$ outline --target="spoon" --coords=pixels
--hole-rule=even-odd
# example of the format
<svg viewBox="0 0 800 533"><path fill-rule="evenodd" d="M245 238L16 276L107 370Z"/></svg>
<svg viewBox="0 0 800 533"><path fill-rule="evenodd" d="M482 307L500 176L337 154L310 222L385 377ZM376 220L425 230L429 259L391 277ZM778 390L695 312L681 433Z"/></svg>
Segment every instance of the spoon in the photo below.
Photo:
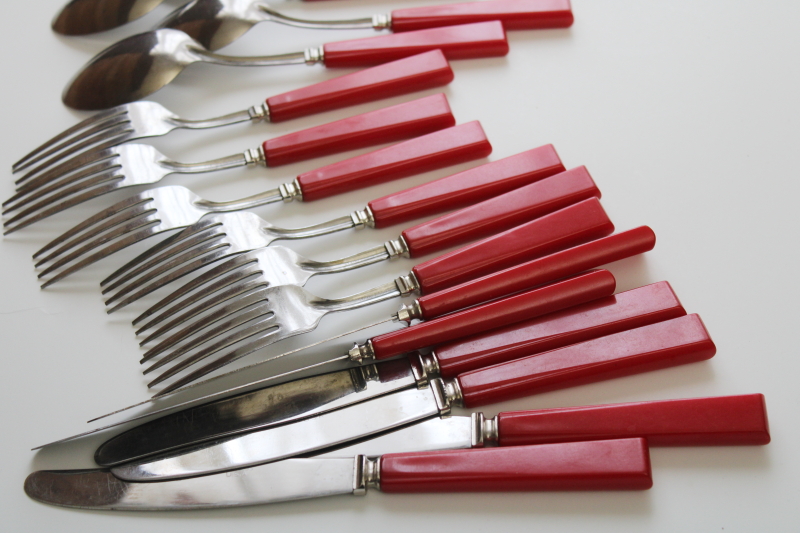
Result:
<svg viewBox="0 0 800 533"><path fill-rule="evenodd" d="M177 9L159 24L157 28L171 28L183 31L203 45L207 50L217 50L235 41L257 23L270 21L290 26L315 29L362 29L391 30L396 32L496 20L502 21L507 29L531 29L567 27L572 24L573 18L568 0L553 0L546 2L539 0L491 0L458 4L442 5L396 10L388 14L378 14L370 17L346 20L322 21L300 19L287 16L274 10L260 0L194 0Z"/></svg>
<svg viewBox="0 0 800 533"><path fill-rule="evenodd" d="M52 27L55 32L65 35L83 35L112 29L127 23L144 15L159 5L164 0L71 0L54 19Z"/></svg>
<svg viewBox="0 0 800 533"><path fill-rule="evenodd" d="M199 43L181 31L172 29L161 29L136 35L118 42L96 56L82 69L68 86L62 97L65 104L72 108L84 110L98 110L131 102L149 95L171 82L187 66L196 62L233 66L263 66L324 63L327 67L355 67L376 65L440 48L447 59L494 57L507 55L508 45L502 24L498 21L440 28L333 43L292 53L257 57L238 57L211 53Z"/></svg>

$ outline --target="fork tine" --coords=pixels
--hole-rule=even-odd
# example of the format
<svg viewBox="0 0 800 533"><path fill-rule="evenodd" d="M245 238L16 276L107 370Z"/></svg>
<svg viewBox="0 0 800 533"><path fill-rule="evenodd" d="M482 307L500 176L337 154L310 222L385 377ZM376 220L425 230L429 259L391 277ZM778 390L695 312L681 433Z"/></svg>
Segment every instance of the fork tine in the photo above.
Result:
<svg viewBox="0 0 800 533"><path fill-rule="evenodd" d="M117 153L112 147L101 146L94 149L76 155L69 159L51 167L46 168L42 166L30 171L24 175L15 182L17 191L23 191L38 188L44 184L72 173L78 169L87 165L93 164L99 161L115 157Z"/></svg>
<svg viewBox="0 0 800 533"><path fill-rule="evenodd" d="M163 246L153 253L149 250L125 265L127 272L123 273L118 270L101 282L101 294L107 294L133 280L132 285L150 279L154 276L154 269L160 269L165 262L169 263L181 256L187 248L191 251L196 247L218 239L219 235L213 228L209 228L204 231L187 235L184 230L178 233L176 238L170 240L167 246ZM145 271L148 275L140 277ZM113 275L116 280L111 280Z"/></svg>
<svg viewBox="0 0 800 533"><path fill-rule="evenodd" d="M116 214L130 208L134 208L140 205L151 201L152 199L146 196L140 194L136 194L117 203L101 211L75 226L46 245L34 254L32 258L37 259L54 248L63 246L88 229ZM50 260L51 256L49 255L36 264L37 266Z"/></svg>
<svg viewBox="0 0 800 533"><path fill-rule="evenodd" d="M245 345L230 351L211 362L179 379L152 396L156 398L168 394L218 369L279 340L280 326L269 323L261 327L259 323L247 329L251 332L249 337L254 337ZM158 384L171 376L160 377L148 384L148 389ZM173 371L172 375L178 373Z"/></svg>
<svg viewBox="0 0 800 533"><path fill-rule="evenodd" d="M126 116L112 118L105 124L99 125L84 133L80 138L70 139L46 152L30 162L27 166L44 161L38 165L34 174L42 171L56 164L61 161L84 151L90 151L97 148L117 145L131 137L134 132Z"/></svg>
<svg viewBox="0 0 800 533"><path fill-rule="evenodd" d="M167 306L207 284L229 272L257 263L257 260L245 255L240 255L223 263L188 282L174 291L152 306L132 321L135 326ZM180 308L185 306L187 302L197 301L206 295L210 295L217 290L216 286L227 278L223 279L205 289L201 297L191 295L188 300L181 301L174 307L157 316L136 331L136 335L140 335L168 316L173 316ZM229 284L239 278L235 277ZM235 272L234 276L239 276Z"/></svg>
<svg viewBox="0 0 800 533"><path fill-rule="evenodd" d="M117 232L114 238L120 237L127 234L127 236L103 248L60 272L42 284L40 288L45 288L75 272L80 269L106 257L126 247L155 234L153 227L159 223L157 219L150 217L140 221L134 221L122 227L123 231ZM74 253L48 268L50 272L64 265L88 251L96 247L88 245ZM101 243L112 239L109 238L101 238ZM45 271L39 274L40 279L44 276Z"/></svg>
<svg viewBox="0 0 800 533"><path fill-rule="evenodd" d="M243 330L237 331L231 335L181 361L149 383L148 384L148 389L168 379L192 365L220 351L237 343L259 334L264 333L274 335L279 331L279 327L276 323L276 317L273 315L255 323ZM207 373L220 366L219 362L227 357L223 356L200 370L202 371L209 367L213 366L212 370L208 370L203 373Z"/></svg>
<svg viewBox="0 0 800 533"><path fill-rule="evenodd" d="M201 256L163 275L162 272L152 273L160 277L144 285L138 283L129 285L116 293L110 299L106 301L106 305L115 301L119 300L117 304L107 310L108 314L128 305L174 281L200 269L207 265L228 257L229 244L217 244L210 248L199 250L196 254Z"/></svg>
<svg viewBox="0 0 800 533"><path fill-rule="evenodd" d="M175 320L172 329L178 326L183 326L180 330L160 342L145 353L140 361L142 363L152 359L166 350L201 332L205 329L227 318L244 309L261 303L264 299L263 293L266 287L251 287L251 293L244 296L231 303L225 301L215 302L212 306L201 308L199 312L187 312L184 320ZM192 343L197 344L196 340L190 340L184 345L190 348ZM188 322L198 315L204 315L192 322ZM197 311L196 308L190 311ZM196 339L202 338L199 335Z"/></svg>
<svg viewBox="0 0 800 533"><path fill-rule="evenodd" d="M263 305L258 300L249 302L251 308L240 313L235 313L227 320L221 322L215 327L175 349L143 371L144 376L211 341L219 340L221 336L243 325L265 316L272 316L273 312L269 306ZM172 344L180 343L182 339L178 338L170 338ZM148 360L152 358L156 356L150 356Z"/></svg>
<svg viewBox="0 0 800 533"><path fill-rule="evenodd" d="M5 202L3 204L3 215L18 210L30 203L66 187L73 187L82 183L98 175L106 175L110 172L117 169L120 165L114 165L112 160L104 160L98 164L87 167L83 167L79 172L66 176L61 179L45 185L40 188L36 188L21 190Z"/></svg>
<svg viewBox="0 0 800 533"><path fill-rule="evenodd" d="M50 203L51 199L47 199L34 205L4 222L4 235L6 235L44 219L52 215L84 202L112 191L119 188L119 181L123 177L113 176L111 178L97 179L97 183L92 185L98 185L83 193L72 197L34 215L38 211ZM66 192L63 196L68 196Z"/></svg>
<svg viewBox="0 0 800 533"><path fill-rule="evenodd" d="M74 135L80 131L106 119L120 114L127 113L127 106L123 105L112 108L95 114L76 124L50 139L23 157L18 161L12 165L12 171L16 173L30 165L29 160L35 157L41 152L54 144L59 143Z"/></svg>

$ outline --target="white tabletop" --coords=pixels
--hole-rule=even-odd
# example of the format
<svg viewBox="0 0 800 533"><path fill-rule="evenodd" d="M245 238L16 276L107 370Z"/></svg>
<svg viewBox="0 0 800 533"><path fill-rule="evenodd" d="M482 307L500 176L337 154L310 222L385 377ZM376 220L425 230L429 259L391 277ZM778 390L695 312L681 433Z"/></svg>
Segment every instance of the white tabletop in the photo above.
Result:
<svg viewBox="0 0 800 533"><path fill-rule="evenodd" d="M488 416L504 410L762 392L767 398L773 442L765 447L652 449L655 487L644 493L572 493L399 496L372 492L364 498L341 497L269 506L172 514L105 513L52 508L28 499L21 489L26 475L37 469L92 468L92 452L107 434L31 452L31 447L92 428L84 420L146 398L145 380L138 371L140 353L129 322L141 305L107 316L96 283L132 254L120 254L40 292L29 256L55 235L124 195L108 196L2 239L0 329L4 356L1 386L3 423L0 497L4 531L303 531L515 530L560 531L797 531L800 464L797 453L800 360L795 343L799 278L797 145L800 140L800 34L797 30L800 3L654 1L574 1L575 23L571 29L509 33L511 53L505 58L452 62L457 79L444 90L460 123L480 119L494 147L491 161L552 142L568 168L586 164L603 192L603 204L620 231L647 223L659 237L654 252L610 265L621 291L664 279L670 281L688 311L701 314L719 350L710 361L540 395L483 409ZM2 168L85 115L64 108L59 96L67 81L92 55L123 36L147 29L180 2L171 0L131 27L90 38L61 38L49 31L49 20L65 0L6 4L2 40L5 58ZM195 64L152 98L187 118L203 118L247 108L265 97L341 74L321 67L229 68ZM205 132L177 132L152 142L164 153L179 160L196 161L243 151L267 137L439 92L432 90L275 125L240 126ZM199 177L173 176L164 183L189 185L205 198L222 200L248 195L292 179L296 174L343 158L334 156L280 168L231 171ZM472 163L306 205L301 203L261 208L257 213L280 226L296 227L346 214L380 195L470 167ZM224 51L233 54L288 52L325 42L366 35L358 31L316 32L263 24ZM320 260L343 256L395 238L400 228L351 232L289 245L303 254ZM308 290L324 296L343 295L381 283L408 270L413 262L402 260L308 283ZM346 0L308 4L293 2L276 6L295 16L348 18L427 2L414 0L390 2ZM399 303L394 301L361 311L327 318L309 338L284 343L263 355L325 337L392 312ZM9 171L0 196L12 196L12 177ZM337 340L328 353L349 344ZM379 330L351 337L361 340Z"/></svg>

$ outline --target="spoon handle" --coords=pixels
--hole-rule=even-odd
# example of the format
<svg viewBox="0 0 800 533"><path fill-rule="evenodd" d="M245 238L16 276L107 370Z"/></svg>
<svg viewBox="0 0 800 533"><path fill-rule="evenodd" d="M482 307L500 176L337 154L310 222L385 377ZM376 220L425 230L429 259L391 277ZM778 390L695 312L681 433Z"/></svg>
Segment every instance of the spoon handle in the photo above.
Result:
<svg viewBox="0 0 800 533"><path fill-rule="evenodd" d="M270 97L266 101L269 111L269 121L275 123L332 110L419 91L448 84L454 76L446 58L440 50L434 50L328 80L312 85Z"/></svg>
<svg viewBox="0 0 800 533"><path fill-rule="evenodd" d="M465 59L504 56L509 52L508 44L502 23L498 21L477 23L437 28L330 43L323 46L324 63L328 67L354 67L369 66L392 61L431 50L440 49L447 59Z"/></svg>
<svg viewBox="0 0 800 533"><path fill-rule="evenodd" d="M436 27L499 20L507 30L562 28L571 26L574 20L569 0L492 0L464 3L427 6L395 10L391 12L391 27L394 32L410 31Z"/></svg>

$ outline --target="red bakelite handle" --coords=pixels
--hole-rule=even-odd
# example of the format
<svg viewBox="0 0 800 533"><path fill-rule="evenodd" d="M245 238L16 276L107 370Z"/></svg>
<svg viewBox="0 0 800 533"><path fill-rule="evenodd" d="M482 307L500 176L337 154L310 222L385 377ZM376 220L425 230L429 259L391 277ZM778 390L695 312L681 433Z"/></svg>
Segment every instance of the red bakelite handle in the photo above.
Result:
<svg viewBox="0 0 800 533"><path fill-rule="evenodd" d="M562 348L462 374L457 378L462 390L464 405L470 407L499 402L543 392L709 359L715 354L715 346L698 315L694 314L622 332Z"/></svg>
<svg viewBox="0 0 800 533"><path fill-rule="evenodd" d="M383 455L380 460L380 487L383 492L392 493L545 491L614 490L645 490L653 485L647 444L644 439L621 439L617 440L548 444L507 448L492 448L468 450L451 450Z"/></svg>
<svg viewBox="0 0 800 533"><path fill-rule="evenodd" d="M264 142L263 147L267 165L272 167L355 149L402 140L453 126L455 122L446 98L442 93L409 102L370 112L271 139Z"/></svg>
<svg viewBox="0 0 800 533"><path fill-rule="evenodd" d="M431 51L370 68L274 96L266 100L269 111L269 122L278 122L318 113L419 91L448 84L453 80L454 75L446 59L440 50Z"/></svg>
<svg viewBox="0 0 800 533"><path fill-rule="evenodd" d="M462 208L564 171L564 167L552 145L547 145L493 162L377 199L368 204L373 215L375 227L381 228L437 214L443 211Z"/></svg>
<svg viewBox="0 0 800 533"><path fill-rule="evenodd" d="M564 211L473 244L463 253L453 252L455 262L449 271L446 260L434 259L436 280L433 291L419 298L418 302L424 316L436 316L567 277L604 264L651 250L655 243L655 236L650 228L642 227L615 235L605 237L561 251L553 251L554 244L558 244L559 232L565 229L557 224L577 211ZM583 241L610 233L612 226L602 218L597 218L597 222L576 218L570 227L570 233L563 233L563 243ZM471 267L470 274L473 279L451 287L448 283L448 275L461 280L463 259L469 256L475 264L481 261L485 268ZM509 258L497 251L513 247L512 257L519 263L523 259L545 255L536 259L501 270L509 264ZM414 272L423 274L423 280L432 275L423 262ZM430 290L430 283L419 281L425 290ZM572 244L563 244L561 249ZM584 229L579 226L587 223Z"/></svg>
<svg viewBox="0 0 800 533"><path fill-rule="evenodd" d="M730 445L764 445L770 441L765 402L762 394L658 401L550 409L533 411L499 413L498 418L499 445L504 446L515 446L553 442L580 441L637 437L646 438L649 446L707 446Z"/></svg>
<svg viewBox="0 0 800 533"><path fill-rule="evenodd" d="M493 329L539 316L613 294L616 284L613 276L609 271L601 270L584 274L574 278L431 320L372 338L371 342L376 359L385 359L408 352L450 341L459 338Z"/></svg>
<svg viewBox="0 0 800 533"><path fill-rule="evenodd" d="M537 257L541 257L578 244L608 235L615 229L597 199L593 198L578 203L496 235L491 242L493 255L488 255L482 242L471 244L415 266L412 271L420 285L420 293L430 294L530 260ZM477 249L485 249L481 252L472 252Z"/></svg>
<svg viewBox="0 0 800 533"><path fill-rule="evenodd" d="M440 49L448 60L504 56L509 52L508 44L502 23L497 21L437 28L330 43L324 45L324 62L327 67L353 67L368 66L392 61L431 50Z"/></svg>
<svg viewBox="0 0 800 533"><path fill-rule="evenodd" d="M472 370L551 350L595 338L682 316L687 314L667 282L659 282L528 321L438 346L434 351L442 377L450 378Z"/></svg>
<svg viewBox="0 0 800 533"><path fill-rule="evenodd" d="M401 235L408 247L410 256L415 257L432 253L501 232L584 200L601 196L599 190L584 167L579 167L520 188L404 230ZM499 254L497 249L487 244L493 250L489 253L474 260L478 261L491 261Z"/></svg>
<svg viewBox="0 0 800 533"><path fill-rule="evenodd" d="M574 20L569 0L492 0L477 2L419 7L396 10L391 12L392 30L398 32L453 25L498 20L502 22L506 30L538 29L549 28L562 28L571 26Z"/></svg>
<svg viewBox="0 0 800 533"><path fill-rule="evenodd" d="M476 121L442 130L419 137L366 154L335 163L312 171L301 174L297 177L303 196L303 201L312 201L385 182L488 156L492 152L492 148L479 122Z"/></svg>

